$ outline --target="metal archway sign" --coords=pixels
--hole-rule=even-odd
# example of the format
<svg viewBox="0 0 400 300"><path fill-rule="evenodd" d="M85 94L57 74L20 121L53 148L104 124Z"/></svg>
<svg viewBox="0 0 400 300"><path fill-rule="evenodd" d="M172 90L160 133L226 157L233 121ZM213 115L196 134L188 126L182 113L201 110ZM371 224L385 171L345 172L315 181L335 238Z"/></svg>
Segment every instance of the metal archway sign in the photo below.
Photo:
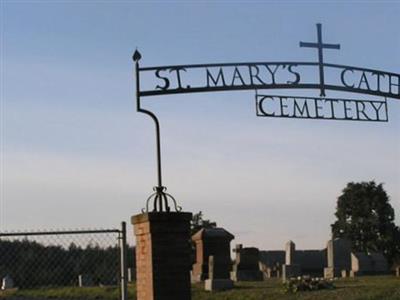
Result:
<svg viewBox="0 0 400 300"><path fill-rule="evenodd" d="M174 198L166 192L166 188L162 184L160 130L159 122L154 113L141 107L141 97L208 92L250 90L255 90L256 115L262 117L296 118L305 119L388 122L388 112L387 99L400 99L400 74L367 68L327 63L324 60L324 49L340 50L340 44L334 44L324 43L322 37L322 25L317 23L317 42L299 42L300 47L315 48L318 52L318 62L258 62L236 63L173 65L150 67L142 67L138 64L142 56L137 49L134 54L133 58L135 65L137 111L149 115L155 123L156 131L158 185L154 189L154 193L147 199L145 211L149 211L149 202L153 199L153 211L171 211L167 201L172 200L176 211L180 210ZM263 94L259 90L308 90L315 89L320 90L320 97L311 97ZM326 98L326 90L349 93L360 95L358 99L338 98ZM145 79L147 85L142 85L141 78ZM373 100L366 98L371 96L379 98Z"/></svg>

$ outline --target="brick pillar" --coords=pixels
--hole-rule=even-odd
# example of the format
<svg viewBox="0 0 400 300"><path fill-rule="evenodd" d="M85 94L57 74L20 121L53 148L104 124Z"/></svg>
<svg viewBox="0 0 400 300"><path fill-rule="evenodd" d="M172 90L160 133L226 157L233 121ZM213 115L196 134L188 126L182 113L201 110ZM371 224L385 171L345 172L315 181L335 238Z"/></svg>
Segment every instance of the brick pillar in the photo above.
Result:
<svg viewBox="0 0 400 300"><path fill-rule="evenodd" d="M134 226L134 230L136 237L136 256L137 278L137 300L176 300L180 299L191 300L191 284L190 280L191 258L190 235L190 221L192 217L192 213L170 212L151 212L133 216L131 220Z"/></svg>

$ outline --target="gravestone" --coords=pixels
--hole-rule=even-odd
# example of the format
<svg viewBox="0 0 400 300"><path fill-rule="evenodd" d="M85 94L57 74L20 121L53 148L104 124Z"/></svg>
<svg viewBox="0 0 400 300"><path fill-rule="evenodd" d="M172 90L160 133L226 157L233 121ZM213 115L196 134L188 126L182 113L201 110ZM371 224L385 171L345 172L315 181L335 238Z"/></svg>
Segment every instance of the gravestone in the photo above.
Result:
<svg viewBox="0 0 400 300"><path fill-rule="evenodd" d="M231 279L234 281L263 281L263 274L259 268L259 251L256 247L251 247L243 248L241 244L238 244L234 250L236 254L235 263L234 261L233 270L231 273Z"/></svg>
<svg viewBox="0 0 400 300"><path fill-rule="evenodd" d="M356 253L352 253L351 258L352 265L352 269L354 276L357 276L362 275L366 273L367 274L371 273L372 270L372 266L369 259L367 254L360 252L354 252Z"/></svg>
<svg viewBox="0 0 400 300"><path fill-rule="evenodd" d="M136 268L128 268L127 270L128 278L128 282L132 282L136 281Z"/></svg>
<svg viewBox="0 0 400 300"><path fill-rule="evenodd" d="M345 239L339 238L333 239L328 241L327 246L327 262L328 266L324 271L324 278L332 278L341 276L342 270L349 271L352 269L351 264L351 242Z"/></svg>
<svg viewBox="0 0 400 300"><path fill-rule="evenodd" d="M285 251L281 250L273 250L271 251L260 251L259 254L259 261L260 269L264 275L264 279L271 278L279 278L281 273L283 263L284 265L285 263L285 255L286 255Z"/></svg>
<svg viewBox="0 0 400 300"><path fill-rule="evenodd" d="M288 241L285 246L285 263L282 267L282 281L285 282L289 279L295 277L297 277L301 275L301 266L295 263L295 258L296 250L295 243L292 241Z"/></svg>
<svg viewBox="0 0 400 300"><path fill-rule="evenodd" d="M333 267L327 267L325 268L324 269L324 278L327 279L331 279L335 278L335 274L334 269Z"/></svg>
<svg viewBox="0 0 400 300"><path fill-rule="evenodd" d="M327 260L326 249L322 250L296 250L294 259L296 263L295 264L299 265L301 269L301 275L309 275L313 277L323 277L324 269L327 265Z"/></svg>
<svg viewBox="0 0 400 300"><path fill-rule="evenodd" d="M301 269L300 265L288 265L284 264L286 265L282 265L282 281L285 282L291 278L296 278L299 276L301 276Z"/></svg>
<svg viewBox="0 0 400 300"><path fill-rule="evenodd" d="M2 280L1 290L5 290L14 288L14 282L12 278L10 277L12 276L6 275Z"/></svg>
<svg viewBox="0 0 400 300"><path fill-rule="evenodd" d="M217 264L215 266L216 278L229 278L229 273L231 268L230 247L230 243L234 236L223 228L205 228L200 230L192 236L192 240L195 244L196 250L196 261L192 269L192 281L196 282L203 281L208 278L209 270L209 257L214 255L214 259Z"/></svg>
<svg viewBox="0 0 400 300"><path fill-rule="evenodd" d="M272 266L271 267L260 261L259 264L259 268L263 275L263 279L265 280L271 278L280 278L281 270L282 268L280 264L278 263Z"/></svg>
<svg viewBox="0 0 400 300"><path fill-rule="evenodd" d="M192 217L192 213L176 212L149 212L133 216L131 220L133 225L136 238L137 300L163 300L180 299L191 300L190 268L191 262L190 231L190 222Z"/></svg>
<svg viewBox="0 0 400 300"><path fill-rule="evenodd" d="M208 279L205 280L205 290L210 291L216 291L232 289L234 287L233 282L229 277L229 267L227 270L226 266L225 261L219 262L217 257L209 256L209 264L208 268L209 272Z"/></svg>
<svg viewBox="0 0 400 300"><path fill-rule="evenodd" d="M292 241L288 241L285 246L285 264L288 265L294 265L295 263L295 250L296 252L295 243Z"/></svg>
<svg viewBox="0 0 400 300"><path fill-rule="evenodd" d="M386 258L385 257L382 253L375 253L377 252L369 254L372 261L373 266L373 270L374 274L387 274L389 270L389 265Z"/></svg>
<svg viewBox="0 0 400 300"><path fill-rule="evenodd" d="M91 275L87 274L81 274L79 275L78 276L78 283L79 287L89 287L94 285L93 280Z"/></svg>
<svg viewBox="0 0 400 300"><path fill-rule="evenodd" d="M263 274L263 278L264 280L272 277L272 273L271 268L267 266L267 265L260 261L259 264L259 268L260 270Z"/></svg>
<svg viewBox="0 0 400 300"><path fill-rule="evenodd" d="M351 255L352 270L355 275L372 275L387 274L389 270L387 261L383 254L379 253L374 253L368 254L360 252L356 252Z"/></svg>

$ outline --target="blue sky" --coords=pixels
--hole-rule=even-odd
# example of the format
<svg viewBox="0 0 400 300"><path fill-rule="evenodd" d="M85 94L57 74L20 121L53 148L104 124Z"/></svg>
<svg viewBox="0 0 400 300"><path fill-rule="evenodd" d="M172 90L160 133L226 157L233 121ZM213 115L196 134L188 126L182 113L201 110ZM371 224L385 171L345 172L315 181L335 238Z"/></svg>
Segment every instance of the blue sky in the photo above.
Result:
<svg viewBox="0 0 400 300"><path fill-rule="evenodd" d="M137 46L142 54L141 65L146 66L198 63L299 60L316 61L316 50L298 48L299 41L314 41L316 37L315 23L322 22L325 42L341 44L341 51L325 51L325 62L351 65L400 73L399 1L309 1L258 2L199 1L195 2L71 1L1 1L1 145L2 163L0 230L59 228L114 227L139 212L156 182L154 140L154 128L151 120L135 111L132 53ZM396 212L396 223L400 225L400 101L389 100L389 123L366 123L256 118L254 107L254 91L242 91L145 98L142 105L155 111L161 120L164 183L186 211L201 211L236 236L235 242L267 249L282 248L286 240L293 239L300 248L322 248L328 239L337 197L347 182L373 180L384 183ZM318 96L318 91L309 91L307 95ZM330 98L338 95L329 92Z"/></svg>

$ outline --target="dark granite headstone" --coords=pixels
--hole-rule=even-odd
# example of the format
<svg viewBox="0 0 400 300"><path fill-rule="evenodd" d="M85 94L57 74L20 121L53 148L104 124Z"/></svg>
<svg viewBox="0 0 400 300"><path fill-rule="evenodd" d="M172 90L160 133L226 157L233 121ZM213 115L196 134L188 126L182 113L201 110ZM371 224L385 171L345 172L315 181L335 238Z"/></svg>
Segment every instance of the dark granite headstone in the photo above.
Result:
<svg viewBox="0 0 400 300"><path fill-rule="evenodd" d="M259 254L259 259L260 269L263 273L264 277L264 279L271 278L279 278L281 273L283 263L284 265L285 263L285 251L281 250L274 250L270 251L260 251Z"/></svg>
<svg viewBox="0 0 400 300"><path fill-rule="evenodd" d="M293 265L286 265L286 264L282 266L282 281L285 282L290 279L292 278L296 278L299 276L301 276L301 269L300 265L295 264Z"/></svg>
<svg viewBox="0 0 400 300"><path fill-rule="evenodd" d="M198 282L203 281L208 278L209 270L209 256L214 256L214 278L229 278L229 273L231 269L230 247L230 243L234 236L223 228L206 228L202 229L192 236L192 240L195 244L196 248L196 262L193 266L192 273L192 281Z"/></svg>
<svg viewBox="0 0 400 300"><path fill-rule="evenodd" d="M324 269L327 265L327 259L326 250L324 249L322 250L296 250L295 255L295 260L297 265L300 265L301 269L301 275L308 275L314 277L323 277Z"/></svg>
<svg viewBox="0 0 400 300"><path fill-rule="evenodd" d="M237 244L234 251L236 254L235 262L233 266L233 270L231 273L231 279L235 281L263 281L263 274L260 270L259 263L259 252L258 248L253 247L243 248L241 244Z"/></svg>
<svg viewBox="0 0 400 300"><path fill-rule="evenodd" d="M343 270L347 271L351 271L351 242L345 239L337 238L338 239L329 240L327 244L327 261L328 267L333 269L328 273L333 275L335 277L340 277Z"/></svg>
<svg viewBox="0 0 400 300"><path fill-rule="evenodd" d="M351 257L352 271L357 275L371 275L388 274L389 270L388 264L386 258L380 253L372 253L368 254L360 252L352 253Z"/></svg>
<svg viewBox="0 0 400 300"><path fill-rule="evenodd" d="M226 265L223 260L222 264L213 256L209 256L209 268L208 266L209 272L208 279L205 280L205 290L210 291L216 291L232 289L234 287L233 282L229 277L229 270L230 269L226 270Z"/></svg>

